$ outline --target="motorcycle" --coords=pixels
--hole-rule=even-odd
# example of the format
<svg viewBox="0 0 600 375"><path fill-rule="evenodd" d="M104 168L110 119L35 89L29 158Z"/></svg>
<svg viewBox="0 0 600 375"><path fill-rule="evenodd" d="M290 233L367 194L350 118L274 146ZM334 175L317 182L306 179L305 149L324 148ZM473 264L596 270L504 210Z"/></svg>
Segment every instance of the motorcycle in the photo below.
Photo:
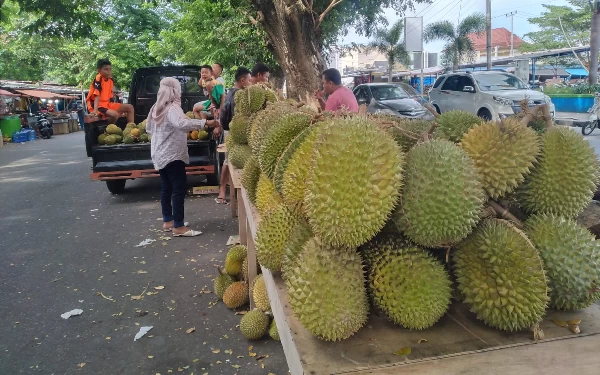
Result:
<svg viewBox="0 0 600 375"><path fill-rule="evenodd" d="M593 106L587 111L591 114L586 125L582 126L582 134L587 135L591 134L598 125L598 123L600 116L600 93L595 93L594 102Z"/></svg>
<svg viewBox="0 0 600 375"><path fill-rule="evenodd" d="M53 134L53 129L51 120L47 119L47 114L43 114L38 112L35 116L37 119L37 126L39 133L41 137L46 139L50 139Z"/></svg>

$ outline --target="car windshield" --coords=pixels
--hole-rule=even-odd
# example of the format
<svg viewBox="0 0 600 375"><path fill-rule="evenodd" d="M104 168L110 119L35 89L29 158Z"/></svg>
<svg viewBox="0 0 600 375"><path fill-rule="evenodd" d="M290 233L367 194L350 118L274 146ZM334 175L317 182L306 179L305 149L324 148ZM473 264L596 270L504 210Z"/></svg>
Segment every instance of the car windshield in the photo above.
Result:
<svg viewBox="0 0 600 375"><path fill-rule="evenodd" d="M509 74L483 74L473 76L476 80L481 91L511 90L526 89L528 88L519 78L513 75Z"/></svg>
<svg viewBox="0 0 600 375"><path fill-rule="evenodd" d="M407 94L411 96L412 97L421 97L421 94L415 89L411 86L405 83L399 83L399 85L403 90L407 92Z"/></svg>
<svg viewBox="0 0 600 375"><path fill-rule="evenodd" d="M374 98L379 101L392 100L409 98L409 96L403 89L398 86L394 85L390 85L388 86L371 86L370 88Z"/></svg>

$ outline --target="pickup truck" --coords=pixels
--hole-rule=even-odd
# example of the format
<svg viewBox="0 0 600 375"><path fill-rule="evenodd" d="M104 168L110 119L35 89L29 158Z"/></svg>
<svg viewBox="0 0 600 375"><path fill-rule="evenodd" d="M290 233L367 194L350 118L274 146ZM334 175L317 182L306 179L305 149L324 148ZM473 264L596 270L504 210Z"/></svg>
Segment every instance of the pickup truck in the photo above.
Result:
<svg viewBox="0 0 600 375"><path fill-rule="evenodd" d="M88 156L92 158L92 168L91 179L106 182L109 191L113 194L124 193L125 183L129 179L159 177L159 173L154 169L151 157L150 143L143 143L108 145L100 145L97 140L99 135L103 133L108 123L105 119L85 124L86 151ZM151 107L155 104L160 81L166 77L172 77L181 81L182 91L181 105L184 112L192 111L193 104L207 99L198 83L200 66L179 66L147 67L138 69L134 72L129 94L129 103L133 105L135 112L135 122L139 123L146 119ZM187 175L206 175L208 185L214 186L218 185L218 160L215 141L209 138L208 140L188 140L188 149L191 163L186 167ZM126 125L126 119L120 118L116 125L124 129Z"/></svg>

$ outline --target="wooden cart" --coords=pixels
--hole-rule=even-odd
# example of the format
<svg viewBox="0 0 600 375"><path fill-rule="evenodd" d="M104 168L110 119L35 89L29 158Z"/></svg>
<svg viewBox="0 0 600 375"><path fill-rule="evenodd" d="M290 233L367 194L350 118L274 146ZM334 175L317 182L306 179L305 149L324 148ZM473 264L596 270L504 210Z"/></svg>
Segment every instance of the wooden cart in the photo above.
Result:
<svg viewBox="0 0 600 375"><path fill-rule="evenodd" d="M373 309L366 325L349 339L338 342L327 342L317 339L305 329L294 315L288 302L285 285L280 276L261 267L287 362L292 375L355 374L389 375L394 374L427 374L437 375L466 374L472 375L513 374L600 375L600 305L595 305L585 310L574 312L550 311L541 324L545 337L539 343L535 343L531 332L503 332L486 326L471 313L465 304L454 302L445 316L431 328L421 331L410 331L392 323L383 315ZM254 241L260 216L248 199L245 189L239 185L235 190L239 220L240 242L248 246L249 282L256 276L256 257ZM581 319L579 334L572 333L569 329L555 324L552 319L565 321L575 319ZM410 354L401 356L393 354L404 348L411 348ZM229 165L236 180L240 171Z"/></svg>

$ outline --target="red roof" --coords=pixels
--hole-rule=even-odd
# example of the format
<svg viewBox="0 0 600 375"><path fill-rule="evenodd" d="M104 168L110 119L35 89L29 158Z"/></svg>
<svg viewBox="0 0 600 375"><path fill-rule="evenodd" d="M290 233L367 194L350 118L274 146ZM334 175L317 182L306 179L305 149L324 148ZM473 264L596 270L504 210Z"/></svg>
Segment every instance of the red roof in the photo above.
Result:
<svg viewBox="0 0 600 375"><path fill-rule="evenodd" d="M505 28L497 28L491 30L492 34L492 48L498 46L501 48L510 48L510 43L511 35L510 31ZM468 36L472 41L474 45L475 50L481 51L486 49L486 34L485 32L479 35L475 34L469 34ZM518 49L520 45L526 42L516 35L513 36L514 49Z"/></svg>

